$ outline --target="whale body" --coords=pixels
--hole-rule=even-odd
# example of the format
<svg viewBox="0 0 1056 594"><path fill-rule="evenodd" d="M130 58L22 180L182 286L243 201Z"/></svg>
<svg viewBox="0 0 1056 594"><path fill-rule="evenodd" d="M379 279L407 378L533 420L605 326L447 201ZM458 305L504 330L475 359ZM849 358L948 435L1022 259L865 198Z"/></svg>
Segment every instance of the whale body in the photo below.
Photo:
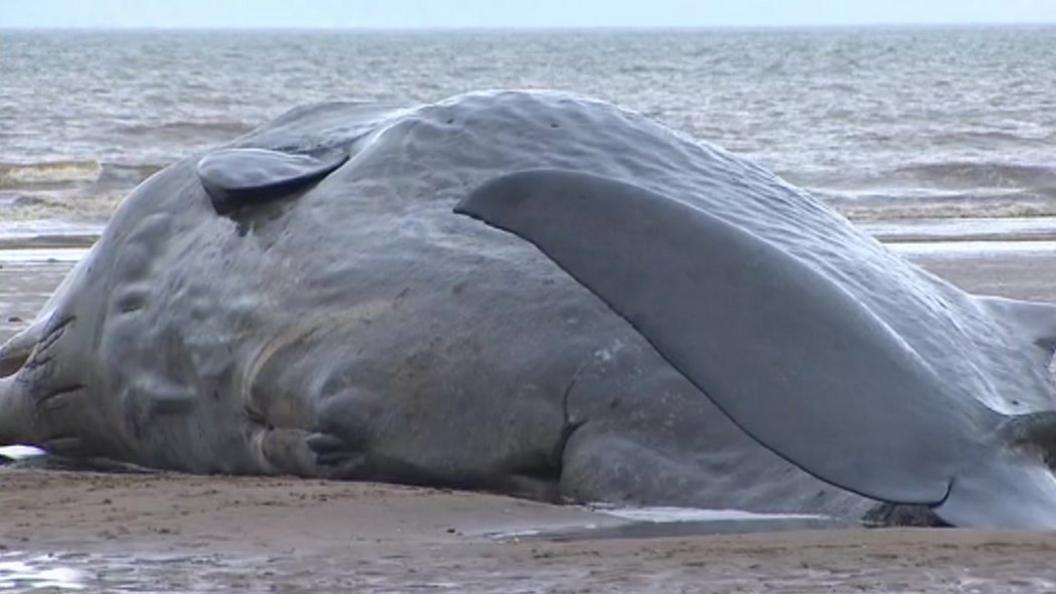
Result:
<svg viewBox="0 0 1056 594"><path fill-rule="evenodd" d="M607 103L556 92L478 92L408 109L338 102L298 108L221 148L177 162L141 184L120 206L98 242L68 276L31 326L0 348L0 443L32 444L69 457L110 459L197 473L279 474L485 489L545 500L669 505L820 514L859 519L902 505L959 526L1056 529L1056 386L1049 368L1056 337L1056 307L967 294L891 252L816 199L756 164Z"/></svg>

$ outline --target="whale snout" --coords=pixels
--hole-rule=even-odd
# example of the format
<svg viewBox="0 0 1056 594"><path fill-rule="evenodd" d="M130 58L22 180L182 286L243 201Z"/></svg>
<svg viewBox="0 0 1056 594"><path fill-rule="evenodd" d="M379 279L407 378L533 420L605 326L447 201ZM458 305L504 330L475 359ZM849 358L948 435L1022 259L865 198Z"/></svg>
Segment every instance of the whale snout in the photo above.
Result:
<svg viewBox="0 0 1056 594"><path fill-rule="evenodd" d="M77 380L73 371L56 352L63 336L75 320L73 316L62 317L51 314L40 316L34 324L0 346L0 445L26 444L38 446L56 453L79 453L80 441L75 432L78 416L73 405L84 400L86 389L83 383Z"/></svg>
<svg viewBox="0 0 1056 594"><path fill-rule="evenodd" d="M32 439L33 416L29 414L27 386L20 375L38 344L43 333L44 322L39 318L37 322L10 339L0 347L0 445L11 445L21 443Z"/></svg>

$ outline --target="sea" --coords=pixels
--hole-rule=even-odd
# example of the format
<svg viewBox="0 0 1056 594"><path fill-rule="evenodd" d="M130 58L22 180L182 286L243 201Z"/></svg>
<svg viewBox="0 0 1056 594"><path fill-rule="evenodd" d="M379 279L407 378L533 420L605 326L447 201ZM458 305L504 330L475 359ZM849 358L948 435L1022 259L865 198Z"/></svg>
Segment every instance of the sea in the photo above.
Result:
<svg viewBox="0 0 1056 594"><path fill-rule="evenodd" d="M296 105L329 100L362 100L411 105L474 90L506 88L559 89L612 101L761 163L857 220L889 230L900 221L971 220L989 230L1029 228L1032 236L1053 234L1056 208L1056 26L967 26L894 28L612 30L329 31L0 30L0 238L45 230L75 234L95 232L132 187L170 162L241 135Z"/></svg>

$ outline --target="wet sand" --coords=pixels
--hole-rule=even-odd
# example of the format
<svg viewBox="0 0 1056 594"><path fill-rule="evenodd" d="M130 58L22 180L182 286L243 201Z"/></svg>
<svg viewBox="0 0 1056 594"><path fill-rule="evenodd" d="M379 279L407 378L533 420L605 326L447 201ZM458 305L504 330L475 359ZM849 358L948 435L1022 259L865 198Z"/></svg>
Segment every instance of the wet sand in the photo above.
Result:
<svg viewBox="0 0 1056 594"><path fill-rule="evenodd" d="M80 586L89 591L173 591L322 592L354 591L551 592L1035 592L1056 589L1056 535L985 533L951 529L847 530L656 538L518 537L508 534L533 529L557 532L572 526L613 523L617 520L576 508L552 506L494 496L393 486L282 479L105 474L31 470L0 471L3 517L0 523L0 589L35 585Z"/></svg>
<svg viewBox="0 0 1056 594"><path fill-rule="evenodd" d="M0 591L46 586L56 590L190 592L206 591L287 592L374 591L533 592L1056 592L1056 534L989 533L947 529L842 529L709 536L706 522L687 532L681 525L660 525L646 534L614 516L578 508L553 506L489 495L383 485L272 478L199 477L174 474L109 474L0 467ZM1025 253L972 253L911 255L920 264L974 292L1056 302L1056 250ZM26 324L71 264L62 262L17 262L0 260L0 341Z"/></svg>

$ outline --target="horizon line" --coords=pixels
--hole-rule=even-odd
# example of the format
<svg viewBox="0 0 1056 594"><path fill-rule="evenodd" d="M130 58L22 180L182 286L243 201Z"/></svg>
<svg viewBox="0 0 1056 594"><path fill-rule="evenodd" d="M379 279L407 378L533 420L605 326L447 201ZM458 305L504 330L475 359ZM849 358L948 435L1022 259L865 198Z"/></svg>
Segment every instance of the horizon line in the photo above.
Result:
<svg viewBox="0 0 1056 594"><path fill-rule="evenodd" d="M674 31L741 30L843 29L854 28L910 28L977 27L1043 27L1056 26L1056 21L940 21L932 22L890 21L892 22L762 24L657 25L461 25L416 26L326 25L285 26L279 25L241 26L217 25L107 25L103 26L83 25L61 26L21 25L0 24L0 31L101 31L106 32L129 31L262 31L381 32L448 32L471 31L533 32L544 31Z"/></svg>

